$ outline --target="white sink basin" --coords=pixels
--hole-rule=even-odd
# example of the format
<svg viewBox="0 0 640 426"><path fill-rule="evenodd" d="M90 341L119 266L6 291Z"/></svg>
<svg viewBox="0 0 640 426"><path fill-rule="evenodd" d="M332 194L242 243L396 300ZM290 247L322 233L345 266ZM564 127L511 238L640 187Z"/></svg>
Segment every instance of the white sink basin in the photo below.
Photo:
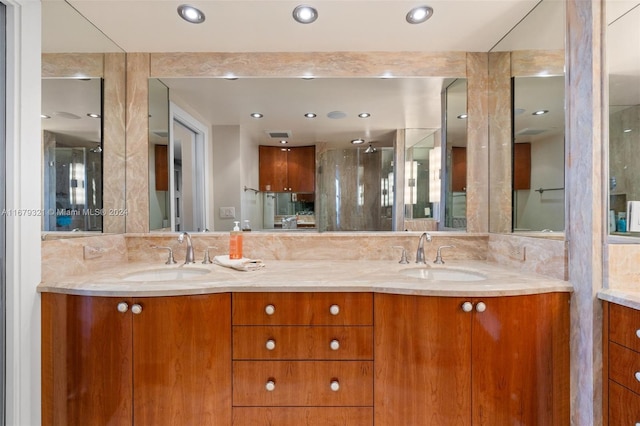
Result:
<svg viewBox="0 0 640 426"><path fill-rule="evenodd" d="M124 277L123 280L128 281L170 281L181 280L204 275L210 273L210 270L206 269L192 269L177 268L173 269L158 269L141 271L132 273Z"/></svg>
<svg viewBox="0 0 640 426"><path fill-rule="evenodd" d="M448 268L414 268L410 269L401 270L401 274L410 277L434 281L456 281L465 282L486 280L487 276L479 272L467 270L468 269Z"/></svg>

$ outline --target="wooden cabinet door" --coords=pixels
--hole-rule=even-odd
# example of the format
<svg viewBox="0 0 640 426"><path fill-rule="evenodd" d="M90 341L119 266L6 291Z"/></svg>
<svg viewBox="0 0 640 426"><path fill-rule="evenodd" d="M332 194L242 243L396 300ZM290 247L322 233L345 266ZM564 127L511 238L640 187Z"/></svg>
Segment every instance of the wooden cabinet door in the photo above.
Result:
<svg viewBox="0 0 640 426"><path fill-rule="evenodd" d="M259 190L269 192L279 192L288 191L287 152L286 148L266 146L259 146Z"/></svg>
<svg viewBox="0 0 640 426"><path fill-rule="evenodd" d="M78 296L50 293L42 293L42 424L59 426L76 425L130 425L132 421L132 341L131 337L132 315L128 312L118 312L118 303L125 302L130 306L130 300L126 298Z"/></svg>
<svg viewBox="0 0 640 426"><path fill-rule="evenodd" d="M451 182L452 192L466 192L467 171L466 148L464 147L452 147L452 184Z"/></svg>
<svg viewBox="0 0 640 426"><path fill-rule="evenodd" d="M513 158L513 190L527 190L531 188L531 143L515 143L513 146L514 151Z"/></svg>
<svg viewBox="0 0 640 426"><path fill-rule="evenodd" d="M534 295L475 299L472 326L472 364L473 426L518 425L569 425L569 293L549 293ZM486 310L478 312L479 303L485 303Z"/></svg>
<svg viewBox="0 0 640 426"><path fill-rule="evenodd" d="M161 297L135 299L134 303L142 305L142 313L133 316L134 374L134 422L136 426L183 425L231 425L231 341L230 330L231 306L229 293L191 296Z"/></svg>
<svg viewBox="0 0 640 426"><path fill-rule="evenodd" d="M375 294L374 338L375 346L374 417L376 426L414 425L427 426L460 426L471 425L471 314L462 311L461 306L467 299L461 298L413 296L382 294ZM495 423L494 426L511 423Z"/></svg>
<svg viewBox="0 0 640 426"><path fill-rule="evenodd" d="M305 147L293 147L288 151L287 162L288 184L292 192L312 193L315 192L315 146L307 146Z"/></svg>

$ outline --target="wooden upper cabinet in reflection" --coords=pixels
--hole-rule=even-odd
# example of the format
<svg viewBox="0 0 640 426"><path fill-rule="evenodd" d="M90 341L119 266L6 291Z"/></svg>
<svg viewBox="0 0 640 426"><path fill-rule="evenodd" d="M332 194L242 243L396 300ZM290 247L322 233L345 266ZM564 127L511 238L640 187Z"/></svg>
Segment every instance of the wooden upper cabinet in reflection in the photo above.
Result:
<svg viewBox="0 0 640 426"><path fill-rule="evenodd" d="M514 146L513 171L513 190L526 190L531 189L531 143L516 143Z"/></svg>
<svg viewBox="0 0 640 426"><path fill-rule="evenodd" d="M288 192L311 193L315 192L315 146L294 147L288 148L265 146L259 146L259 185L261 191L274 192Z"/></svg>
<svg viewBox="0 0 640 426"><path fill-rule="evenodd" d="M466 147L452 147L451 159L452 167L452 179L451 183L452 187L452 192L466 192L467 169L466 164L467 163L466 156Z"/></svg>

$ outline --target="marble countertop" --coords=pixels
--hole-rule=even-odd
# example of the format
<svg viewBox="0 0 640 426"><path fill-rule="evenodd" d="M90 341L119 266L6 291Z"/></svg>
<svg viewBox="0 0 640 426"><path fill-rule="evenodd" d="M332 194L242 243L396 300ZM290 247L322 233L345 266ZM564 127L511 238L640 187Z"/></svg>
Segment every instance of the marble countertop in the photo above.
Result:
<svg viewBox="0 0 640 426"><path fill-rule="evenodd" d="M635 289L604 289L596 293L599 299L614 303L635 309L640 311L640 291Z"/></svg>
<svg viewBox="0 0 640 426"><path fill-rule="evenodd" d="M169 265L132 262L104 267L89 274L74 275L54 282L44 281L38 286L38 291L82 295L107 296L135 296L139 297L185 295L227 292L319 291L372 292L419 295L448 296L497 296L520 295L553 292L571 292L573 288L569 282L543 276L520 272L482 261L451 261L443 265L427 264L427 268L453 268L482 273L487 276L487 280L470 282L458 281L432 281L403 275L402 270L426 267L414 263L403 265L393 261L291 261L269 260L262 269L247 272L235 270L218 265L184 264ZM143 271L169 270L198 269L206 270L205 274L174 281L126 281L129 275Z"/></svg>

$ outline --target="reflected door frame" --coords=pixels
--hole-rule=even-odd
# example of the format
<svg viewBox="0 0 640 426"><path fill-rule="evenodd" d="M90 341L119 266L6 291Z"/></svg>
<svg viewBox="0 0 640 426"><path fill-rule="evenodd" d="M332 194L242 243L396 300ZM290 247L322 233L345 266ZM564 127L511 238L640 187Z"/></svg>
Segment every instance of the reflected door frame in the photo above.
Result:
<svg viewBox="0 0 640 426"><path fill-rule="evenodd" d="M169 173L170 207L171 229L176 232L176 211L178 207L176 199L176 184L174 156L175 134L174 127L177 123L193 133L193 156L195 167L192 168L191 175L192 181L194 182L193 207L194 224L200 229L185 229L189 231L204 231L210 229L207 211L210 195L208 190L211 180L209 163L210 153L208 128L202 123L174 103L170 101L169 110L170 119L169 134ZM185 209L180 209L182 220L184 224Z"/></svg>

